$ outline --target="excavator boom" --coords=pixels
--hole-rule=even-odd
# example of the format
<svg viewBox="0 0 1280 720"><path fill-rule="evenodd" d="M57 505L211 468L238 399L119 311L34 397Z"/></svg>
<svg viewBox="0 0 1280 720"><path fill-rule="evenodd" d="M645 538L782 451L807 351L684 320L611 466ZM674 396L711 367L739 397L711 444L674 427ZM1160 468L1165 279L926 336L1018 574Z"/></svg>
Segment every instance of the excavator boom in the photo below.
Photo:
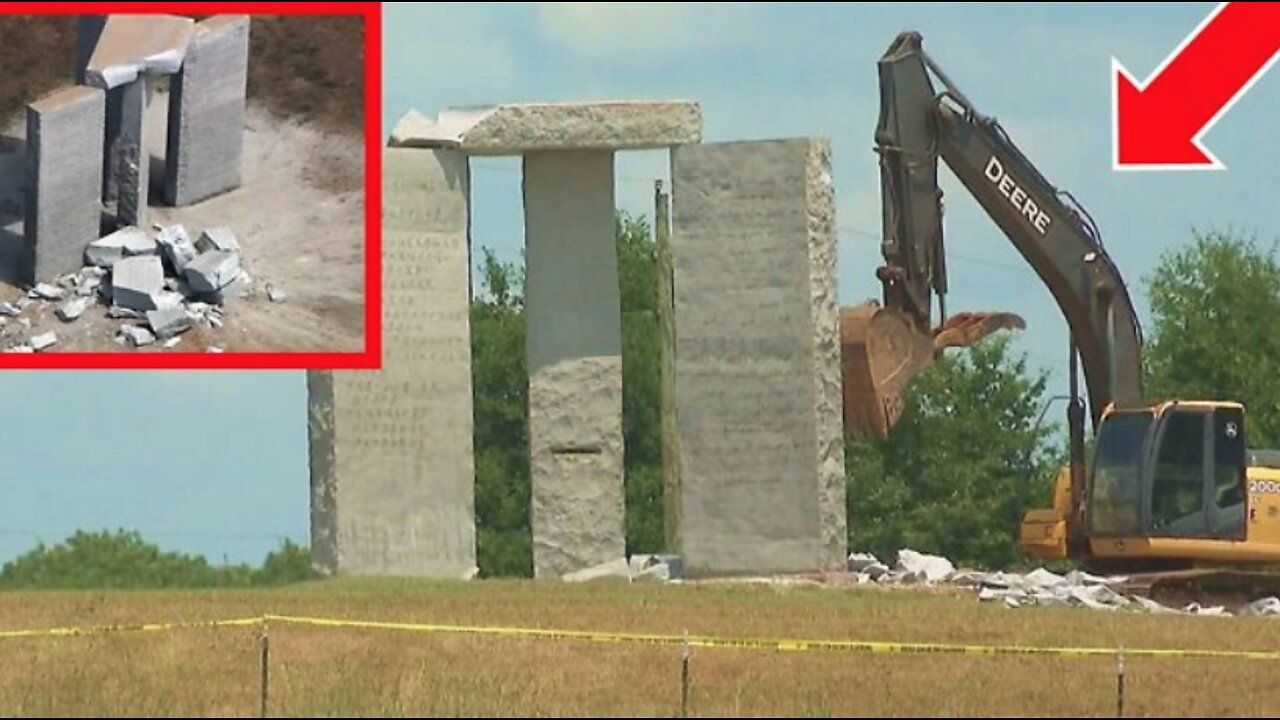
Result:
<svg viewBox="0 0 1280 720"><path fill-rule="evenodd" d="M994 118L981 114L925 53L918 33L900 35L879 62L881 109L875 137L882 178L884 266L876 273L883 287L883 302L841 312L847 429L855 436L886 437L902 412L902 393L911 377L947 348L967 346L998 330L1024 327L1017 315L998 313L946 315L947 278L939 165L944 162L1050 291L1070 330L1070 462L1059 474L1051 508L1027 512L1020 531L1020 546L1030 556L1044 558L1076 557L1095 567L1121 570L1182 568L1202 564L1233 568L1280 563L1280 453L1247 450L1244 406L1223 400L1144 403L1141 379L1141 331L1126 287L1089 215L1038 171ZM1086 468L1084 437L1088 415L1096 431L1092 467ZM1172 578L1240 578L1239 573L1200 572ZM1079 390L1081 370L1087 391L1087 409Z"/></svg>
<svg viewBox="0 0 1280 720"><path fill-rule="evenodd" d="M876 273L883 286L883 304L846 309L842 314L847 430L853 437L885 437L901 412L901 394L911 376L929 365L942 349L969 345L998 330L1026 327L1020 317L1005 312L946 316L947 275L943 223L943 196L938 177L941 159L1008 238L1049 289L1067 321L1083 368L1095 427L1107 407L1141 403L1141 331L1123 279L1104 248L1097 229L1084 211L1043 177L993 118L980 114L923 50L921 35L911 32L898 37L879 63L881 109L875 140L881 168L884 266ZM932 319L935 299L944 318L936 327Z"/></svg>

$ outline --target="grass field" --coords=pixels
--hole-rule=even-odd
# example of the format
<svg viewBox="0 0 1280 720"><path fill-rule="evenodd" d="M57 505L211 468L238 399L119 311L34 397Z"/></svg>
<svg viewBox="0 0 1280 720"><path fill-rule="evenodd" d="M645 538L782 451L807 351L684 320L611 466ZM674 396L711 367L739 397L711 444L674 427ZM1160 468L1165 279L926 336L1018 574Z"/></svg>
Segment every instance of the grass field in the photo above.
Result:
<svg viewBox="0 0 1280 720"><path fill-rule="evenodd" d="M153 621L192 621L273 613L373 620L488 625L728 636L1145 648L1280 649L1280 620L1164 617L1061 609L1005 610L954 594L808 587L560 585L508 582L461 584L343 581L264 591L184 593L0 593L0 630ZM270 703L273 716L677 716L680 708L679 648L400 634L389 631L272 627ZM1115 663L1108 659L862 655L697 649L691 662L693 716L1115 716ZM256 629L236 628L78 638L0 640L0 716L256 716L260 675ZM1274 716L1280 711L1279 662L1128 660L1127 716Z"/></svg>

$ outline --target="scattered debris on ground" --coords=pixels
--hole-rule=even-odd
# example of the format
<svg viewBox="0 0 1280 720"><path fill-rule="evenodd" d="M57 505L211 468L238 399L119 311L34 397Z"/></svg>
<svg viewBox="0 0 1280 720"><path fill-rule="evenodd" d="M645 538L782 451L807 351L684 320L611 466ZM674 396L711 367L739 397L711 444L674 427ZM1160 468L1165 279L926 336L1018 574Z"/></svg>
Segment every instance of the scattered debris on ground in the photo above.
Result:
<svg viewBox="0 0 1280 720"><path fill-rule="evenodd" d="M115 334L117 344L134 349L159 343L166 349L178 346L181 335L198 326L215 332L223 326L227 301L252 296L254 282L241 263L239 243L230 227L208 228L194 242L182 225L156 226L153 234L136 227L127 227L91 243L85 251L85 266L78 271L58 278L56 283L39 283L15 302L0 304L0 351L12 353L43 352L58 345L54 331L31 335L32 322L27 315L51 309L61 322L72 325L95 307L102 307L104 317L120 322Z"/></svg>
<svg viewBox="0 0 1280 720"><path fill-rule="evenodd" d="M158 182L151 190L150 221L187 226L194 242L202 229L231 223L242 246L241 261L255 276L255 298L227 313L227 325L208 338L187 331L180 352L357 352L365 348L365 109L364 18L353 16L253 16L251 40L242 188L188 207L173 207L162 200ZM76 74L76 17L11 15L0 17L0 68L22 68L22 72L0 73L0 268L11 262L22 241L26 183L26 105L67 83ZM139 318L103 318L97 301L91 301L84 315L71 326L54 314L57 306L41 304L22 313L12 306L27 289L16 276L0 272L0 322L0 351L28 340L16 320L20 314L33 335L55 330L60 341L52 351L80 353L133 352L117 345L120 321ZM170 93L165 83L156 83L147 111L146 150L157 180L166 157ZM265 281L272 280L276 298L268 298ZM162 346L155 342L144 349L152 353Z"/></svg>
<svg viewBox="0 0 1280 720"><path fill-rule="evenodd" d="M948 586L975 590L981 602L999 603L1011 609L1033 605L1076 607L1111 611L1123 609L1150 613L1210 616L1229 616L1234 614L1223 605L1203 606L1196 602L1180 607L1170 607L1144 596L1123 592L1129 578L1124 576L1102 577L1079 571L1060 574L1041 568L1024 574L1007 572L985 572L955 569L953 564L945 558L904 550L899 552L898 561L892 569L872 555L856 553L849 557L849 571L854 574L859 584L876 584L890 586ZM1243 616L1280 616L1280 598L1268 597L1247 604L1234 613Z"/></svg>
<svg viewBox="0 0 1280 720"><path fill-rule="evenodd" d="M1253 601L1233 611L1222 605L1204 605L1195 602L1178 607L1163 604L1145 596L1125 592L1129 577L1103 577L1076 570L1061 575L1042 568L1027 573L987 572L959 569L947 558L907 550L901 550L892 566L869 554L855 553L848 557L848 573L835 577L789 576L719 579L706 582L738 584L863 586L872 585L889 588L955 588L974 592L981 602L999 604L1012 610L1030 606L1075 607L1108 611L1124 610L1157 614L1221 617L1280 617L1280 598L1268 597ZM602 564L564 576L564 582L586 582L606 580L684 582L682 564L678 556L658 555L635 555Z"/></svg>
<svg viewBox="0 0 1280 720"><path fill-rule="evenodd" d="M670 556L648 555L634 555L628 558L623 558L565 575L563 581L576 583L610 579L615 580L626 580L631 582L644 581L654 581L665 582L679 579L681 575L681 566L678 558Z"/></svg>

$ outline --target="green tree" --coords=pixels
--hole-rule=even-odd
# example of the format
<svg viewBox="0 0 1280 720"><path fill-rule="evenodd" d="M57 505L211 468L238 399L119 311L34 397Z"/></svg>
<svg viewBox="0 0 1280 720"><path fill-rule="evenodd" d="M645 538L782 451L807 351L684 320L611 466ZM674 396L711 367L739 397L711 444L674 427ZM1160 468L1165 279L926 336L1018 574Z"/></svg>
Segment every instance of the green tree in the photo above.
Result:
<svg viewBox="0 0 1280 720"><path fill-rule="evenodd" d="M286 540L278 550L268 555L262 568L254 569L246 565L213 566L203 557L164 551L143 539L139 533L122 531L112 532L77 532L63 542L50 546L41 543L27 553L4 565L0 572L0 589L188 589L266 586L306 581L313 578L309 549Z"/></svg>
<svg viewBox="0 0 1280 720"><path fill-rule="evenodd" d="M532 574L532 554L529 518L530 493L527 408L528 389L525 346L525 322L523 296L524 272L521 264L500 262L491 250L485 249L480 267L481 291L471 304L473 361L474 447L476 481L477 551L479 568L485 576L528 576Z"/></svg>
<svg viewBox="0 0 1280 720"><path fill-rule="evenodd" d="M623 370L623 424L625 449L626 533L628 551L634 553L655 553L664 550L663 490L660 391L660 332L657 314L658 288L656 247L647 219L619 213L616 231L622 317Z"/></svg>
<svg viewBox="0 0 1280 720"><path fill-rule="evenodd" d="M1007 336L997 336L966 350L947 356L916 377L905 394L903 416L887 441L850 443L848 456L850 547L890 560L903 548L942 554L965 566L999 568L1019 563L1016 541L1022 514L1031 507L1047 503L1054 472L1063 455L1053 441L1053 424L1038 424L1045 401L1046 374L1028 376L1025 357L1013 357Z"/></svg>
<svg viewBox="0 0 1280 720"><path fill-rule="evenodd" d="M310 548L286 539L277 550L268 554L261 568L253 571L251 582L256 586L271 586L300 583L316 579L316 575L313 569Z"/></svg>
<svg viewBox="0 0 1280 720"><path fill-rule="evenodd" d="M479 267L480 289L472 304L473 367L478 565L484 576L528 576L533 572L529 522L530 482L528 467L528 384L525 358L524 269L521 263L502 263L486 248ZM623 421L625 460L627 549L631 552L658 552L663 546L661 447L660 438L656 251L647 220L620 212L615 228L619 272L623 357Z"/></svg>
<svg viewBox="0 0 1280 720"><path fill-rule="evenodd" d="M75 589L175 588L208 588L230 581L231 577L220 577L204 558L163 552L157 547L144 541L137 532L77 532L63 543L51 546L39 545L31 551L7 564L0 573L0 584L7 588ZM242 568L236 580L248 585L248 568Z"/></svg>
<svg viewBox="0 0 1280 720"><path fill-rule="evenodd" d="M1150 337L1144 352L1148 395L1156 399L1229 400L1244 402L1249 413L1248 432L1253 447L1280 447L1280 334L1274 327L1280 315L1280 265L1274 248L1264 250L1253 240L1230 232L1197 233L1192 246L1164 255L1147 283L1152 317Z"/></svg>

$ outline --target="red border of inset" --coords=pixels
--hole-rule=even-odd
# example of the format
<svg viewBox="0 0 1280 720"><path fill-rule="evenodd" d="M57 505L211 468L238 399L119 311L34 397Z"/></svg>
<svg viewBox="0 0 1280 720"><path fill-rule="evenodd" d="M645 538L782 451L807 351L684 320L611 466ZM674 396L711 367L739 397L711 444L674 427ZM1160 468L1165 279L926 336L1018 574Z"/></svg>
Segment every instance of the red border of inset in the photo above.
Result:
<svg viewBox="0 0 1280 720"><path fill-rule="evenodd" d="M335 352L135 353L131 352L18 354L0 353L0 370L15 369L219 369L231 370L266 369L378 369L381 365L382 346L381 181L382 91L381 2L0 2L0 15L129 14L158 13L205 14L338 15L362 16L365 24L365 258L365 333L363 351L346 353Z"/></svg>

